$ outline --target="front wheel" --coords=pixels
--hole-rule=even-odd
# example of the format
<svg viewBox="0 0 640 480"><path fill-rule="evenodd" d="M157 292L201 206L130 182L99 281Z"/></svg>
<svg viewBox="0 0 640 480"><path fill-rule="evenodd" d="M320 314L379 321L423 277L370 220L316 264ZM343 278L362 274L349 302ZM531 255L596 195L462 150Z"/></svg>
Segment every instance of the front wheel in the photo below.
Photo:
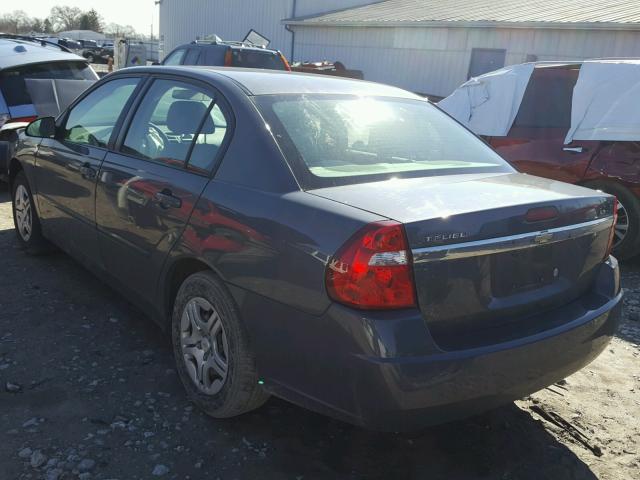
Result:
<svg viewBox="0 0 640 480"><path fill-rule="evenodd" d="M590 188L597 189L617 197L618 219L615 228L614 236L613 255L620 259L628 259L637 256L640 252L640 200L630 191L625 187L617 183L611 182L594 182L587 185Z"/></svg>
<svg viewBox="0 0 640 480"><path fill-rule="evenodd" d="M178 374L191 401L212 417L223 418L236 416L259 407L268 399L268 395L259 384L255 358L250 347L248 336L233 300L220 280L211 272L199 272L188 277L181 286L175 300L172 318L172 342Z"/></svg>
<svg viewBox="0 0 640 480"><path fill-rule="evenodd" d="M12 207L14 224L18 240L21 246L30 253L35 254L44 253L50 249L50 245L42 234L40 222L34 203L30 188L24 172L19 172L13 180L12 184Z"/></svg>

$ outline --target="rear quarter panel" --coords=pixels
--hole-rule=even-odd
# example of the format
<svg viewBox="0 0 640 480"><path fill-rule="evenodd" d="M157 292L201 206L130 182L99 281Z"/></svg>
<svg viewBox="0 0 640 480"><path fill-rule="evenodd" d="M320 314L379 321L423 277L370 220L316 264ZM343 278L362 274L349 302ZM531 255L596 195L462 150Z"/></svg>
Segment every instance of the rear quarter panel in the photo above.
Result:
<svg viewBox="0 0 640 480"><path fill-rule="evenodd" d="M621 183L632 191L636 196L640 196L640 142L601 142L602 146L590 165L585 176L585 181L611 180Z"/></svg>
<svg viewBox="0 0 640 480"><path fill-rule="evenodd" d="M198 202L178 245L170 254L169 266L183 258L198 258L205 262L226 282L247 292L256 294L314 315L320 315L331 304L324 287L324 272L328 260L340 246L364 224L381 219L380 216L311 195L301 191L279 194L265 192L213 180Z"/></svg>

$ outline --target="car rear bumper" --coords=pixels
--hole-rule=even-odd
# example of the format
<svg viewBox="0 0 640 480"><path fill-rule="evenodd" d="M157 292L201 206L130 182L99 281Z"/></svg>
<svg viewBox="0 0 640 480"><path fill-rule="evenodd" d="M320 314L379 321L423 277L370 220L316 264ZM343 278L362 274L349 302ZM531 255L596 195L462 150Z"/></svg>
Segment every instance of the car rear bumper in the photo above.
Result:
<svg viewBox="0 0 640 480"><path fill-rule="evenodd" d="M621 294L596 312L590 312L566 325L566 329L548 332L538 338L529 338L494 347L406 359L397 359L387 362L372 358L362 359L361 369L365 392L386 391L385 400L381 402L373 395L363 396L362 424L375 429L398 431L414 429L479 413L523 397L565 378L594 360L606 347L615 331L621 315Z"/></svg>
<svg viewBox="0 0 640 480"><path fill-rule="evenodd" d="M621 295L617 262L612 258L602 267L593 291L581 299L549 314L563 316L563 322L532 335L497 344L456 351L444 351L435 344L421 316L412 311L365 313L334 305L321 317L303 319L290 314L278 320L284 323L277 330L278 346L273 333L261 332L257 325L250 325L253 334L266 335L256 342L260 372L267 388L273 393L306 407L371 429L391 431L407 431L475 414L523 397L562 379L588 364L602 352L614 334L621 317ZM266 312L263 308L261 317L263 326Z"/></svg>

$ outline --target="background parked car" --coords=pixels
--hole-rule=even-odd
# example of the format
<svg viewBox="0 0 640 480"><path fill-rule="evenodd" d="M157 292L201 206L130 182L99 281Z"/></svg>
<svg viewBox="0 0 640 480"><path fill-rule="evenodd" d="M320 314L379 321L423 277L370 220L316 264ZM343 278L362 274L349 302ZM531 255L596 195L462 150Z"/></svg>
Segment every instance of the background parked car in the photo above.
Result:
<svg viewBox="0 0 640 480"><path fill-rule="evenodd" d="M178 47L168 54L162 62L162 65L192 65L215 66L225 66L280 70L291 70L287 60L280 52L248 43L217 40L199 40Z"/></svg>
<svg viewBox="0 0 640 480"><path fill-rule="evenodd" d="M43 38L38 37L38 38L46 41L52 43L62 46L75 53L81 54L83 47L79 41L68 38L62 37L41 37Z"/></svg>
<svg viewBox="0 0 640 480"><path fill-rule="evenodd" d="M618 197L618 221L615 234L614 253L620 258L628 258L640 254L640 134L637 141L609 140L579 140L565 141L572 124L574 90L582 68L582 63L559 63L544 62L528 65L533 67L520 104L509 130L503 135L483 135L499 154L522 172L602 190ZM493 115L507 117L511 114L509 97L517 94L513 88L499 88L488 94L486 90L479 94L475 101L479 108L486 108L491 101L496 105ZM481 83L486 79L492 82L499 72L492 72L466 83L460 91L475 80ZM455 106L448 102L453 95L439 103L444 109L459 117L459 112L453 112ZM487 125L492 119L483 117L482 121L469 125L477 133L484 134L480 122ZM611 77L615 77L621 63L610 63ZM640 110L640 104L636 98L631 100ZM514 72L527 64L510 68ZM640 91L640 74L636 81ZM501 110L500 104L507 108ZM615 128L609 128L615 134ZM458 118L465 123L465 118Z"/></svg>
<svg viewBox="0 0 640 480"><path fill-rule="evenodd" d="M609 256L615 219L615 198L601 192L519 173L480 140L421 97L390 86L344 79L263 70L144 67L124 69L107 77L81 96L62 116L40 118L28 126L10 166L14 219L19 242L28 252L46 252L49 239L111 283L171 333L178 374L191 400L213 417L231 417L258 407L272 394L353 423L390 431L408 430L476 413L524 396L562 379L594 359L608 344L619 322L622 302L617 261Z"/></svg>
<svg viewBox="0 0 640 480"><path fill-rule="evenodd" d="M96 74L86 60L57 45L30 38L10 35L0 35L0 178L5 177L9 152L13 149L17 136L16 130L26 125L40 114L56 114L50 110L51 105L46 105L50 113L38 111L28 87L30 80L68 80L83 81L75 84L69 96L61 92L55 92L55 98L42 88L37 92L40 100L52 104L59 110L67 107L79 92L98 79Z"/></svg>
<svg viewBox="0 0 640 480"><path fill-rule="evenodd" d="M82 56L87 59L88 63L102 63L106 62L105 50L97 44L97 42L93 40L83 40L81 39L77 41L81 46L82 50L81 51Z"/></svg>

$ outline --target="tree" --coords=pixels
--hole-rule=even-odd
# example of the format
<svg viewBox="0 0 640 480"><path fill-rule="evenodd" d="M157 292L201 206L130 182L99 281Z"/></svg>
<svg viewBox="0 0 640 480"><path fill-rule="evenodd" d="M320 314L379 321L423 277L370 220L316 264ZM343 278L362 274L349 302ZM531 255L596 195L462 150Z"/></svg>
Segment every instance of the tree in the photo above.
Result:
<svg viewBox="0 0 640 480"><path fill-rule="evenodd" d="M44 30L43 21L37 18L34 18L31 23L31 31L33 32L40 33L44 32Z"/></svg>
<svg viewBox="0 0 640 480"><path fill-rule="evenodd" d="M104 33L111 35L115 37L126 37L128 38L137 37L138 35L134 28L129 25L121 25L113 23L109 23L104 29Z"/></svg>
<svg viewBox="0 0 640 480"><path fill-rule="evenodd" d="M98 32L102 32L102 18L95 9L91 9L80 16L80 29L85 30L90 30Z"/></svg>
<svg viewBox="0 0 640 480"><path fill-rule="evenodd" d="M49 18L45 18L45 19L43 22L43 32L46 33L53 33L53 29L51 21L50 22Z"/></svg>
<svg viewBox="0 0 640 480"><path fill-rule="evenodd" d="M62 6L56 6L51 9L50 18L55 30L71 30L78 29L80 25L80 18L83 14L82 10L76 7Z"/></svg>
<svg viewBox="0 0 640 480"><path fill-rule="evenodd" d="M28 17L24 11L20 10L17 10L0 16L0 31L17 34L29 31L31 25L32 19Z"/></svg>

